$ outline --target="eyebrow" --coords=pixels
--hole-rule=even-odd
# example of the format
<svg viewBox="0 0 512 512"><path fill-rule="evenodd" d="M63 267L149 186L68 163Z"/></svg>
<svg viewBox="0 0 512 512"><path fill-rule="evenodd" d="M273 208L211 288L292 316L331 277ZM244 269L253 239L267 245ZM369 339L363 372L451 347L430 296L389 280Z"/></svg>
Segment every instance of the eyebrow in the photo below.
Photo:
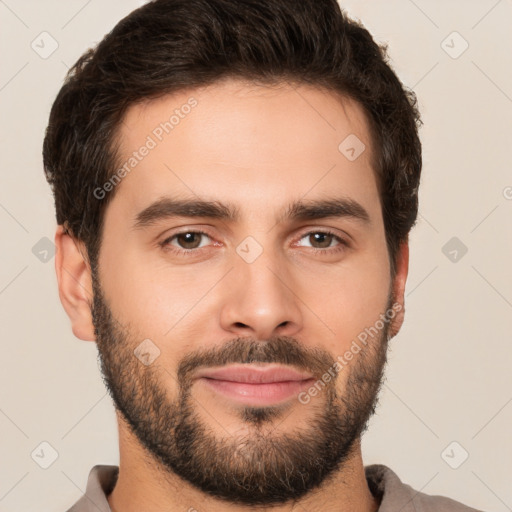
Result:
<svg viewBox="0 0 512 512"><path fill-rule="evenodd" d="M136 215L133 229L140 229L152 226L162 220L177 217L216 219L231 222L236 222L240 220L241 216L239 208L235 205L221 202L198 199L180 199L169 197L165 197L155 201ZM333 217L348 218L359 221L366 225L371 223L370 217L366 209L353 199L340 197L305 201L300 200L292 202L278 218L276 223L280 223L286 220L295 221L313 220Z"/></svg>

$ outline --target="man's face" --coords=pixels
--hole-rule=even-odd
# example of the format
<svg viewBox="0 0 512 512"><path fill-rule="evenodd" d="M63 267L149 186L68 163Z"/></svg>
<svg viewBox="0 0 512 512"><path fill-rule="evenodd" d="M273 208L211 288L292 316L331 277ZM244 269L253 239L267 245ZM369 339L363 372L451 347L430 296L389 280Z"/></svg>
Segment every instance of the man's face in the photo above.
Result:
<svg viewBox="0 0 512 512"><path fill-rule="evenodd" d="M128 111L120 131L122 164L136 152L137 163L123 179L106 211L98 275L94 277L94 321L103 374L117 407L143 447L165 469L210 494L232 502L251 504L280 503L303 496L348 461L374 407L384 365L389 326L385 323L365 344L357 339L392 307L394 299L380 202L374 173L370 165L371 143L365 119L357 104L310 87L285 85L271 89L230 81L207 88L181 93L133 106ZM271 366L301 371L302 381L277 384L240 384L201 377L205 372L234 365L261 369ZM160 216L151 203L171 197L176 200L211 201L237 209L238 218L207 216ZM295 202L310 203L331 200L351 201L344 215L294 216L288 207ZM162 126L177 108L179 120L167 134ZM350 148L337 148L349 136ZM354 159L362 147L354 135L367 147Z"/></svg>

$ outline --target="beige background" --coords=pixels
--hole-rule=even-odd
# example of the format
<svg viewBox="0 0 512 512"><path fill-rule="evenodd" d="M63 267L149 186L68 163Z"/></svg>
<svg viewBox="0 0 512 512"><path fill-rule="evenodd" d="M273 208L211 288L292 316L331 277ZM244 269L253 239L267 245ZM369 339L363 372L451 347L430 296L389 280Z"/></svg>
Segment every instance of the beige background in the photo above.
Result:
<svg viewBox="0 0 512 512"><path fill-rule="evenodd" d="M388 41L393 65L404 83L417 92L423 117L424 170L420 194L420 219L411 236L411 262L406 297L407 314L403 329L393 341L380 405L363 440L365 463L385 463L406 482L425 493L446 495L485 511L512 511L512 319L512 173L510 153L512 128L512 0L409 0L379 1L348 0L342 3L351 15L360 18L379 41ZM83 493L90 468L97 463L118 464L117 432L113 407L99 375L95 344L76 340L59 301L51 247L55 229L53 200L42 171L41 146L50 108L66 72L84 50L99 41L118 20L143 2L84 0L59 1L0 0L0 38L2 61L0 66L1 150L0 223L1 229L0 302L2 338L0 365L0 511L64 511ZM51 50L51 39L40 32L47 31L59 46L53 54L44 59L31 48L32 41ZM52 449L39 443L47 441L59 456L46 470L37 464L51 461ZM454 236L459 247L442 248ZM463 459L465 449L469 458L453 470ZM462 255L461 242L469 249Z"/></svg>

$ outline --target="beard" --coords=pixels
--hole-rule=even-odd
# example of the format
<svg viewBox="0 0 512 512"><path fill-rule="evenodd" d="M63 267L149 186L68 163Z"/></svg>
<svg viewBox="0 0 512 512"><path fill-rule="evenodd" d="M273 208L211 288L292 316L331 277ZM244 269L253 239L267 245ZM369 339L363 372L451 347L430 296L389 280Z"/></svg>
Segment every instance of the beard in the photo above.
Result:
<svg viewBox="0 0 512 512"><path fill-rule="evenodd" d="M387 322L377 336L371 338L367 345L306 405L298 400L272 406L252 407L245 404L234 408L245 434L219 436L199 414L201 405L192 395L193 375L198 369L234 363L280 363L311 372L318 382L328 369L334 368L336 359L328 352L318 348L311 349L289 337L277 336L266 341L243 338L234 339L218 347L192 352L178 362L175 376L157 362L145 367L134 355L134 350L142 341L115 319L104 297L97 277L93 271L94 298L92 312L103 380L116 408L152 461L156 461L164 478L177 476L201 491L228 503L253 506L281 504L298 499L335 476L349 459L376 408L386 361L389 326ZM305 408L302 420L306 427L279 430L279 424L300 407ZM177 398L171 399L164 383L173 377L177 385ZM342 372L348 372L342 394L337 390L336 384ZM391 306L393 297L388 297L387 311ZM219 422L212 417L213 426Z"/></svg>

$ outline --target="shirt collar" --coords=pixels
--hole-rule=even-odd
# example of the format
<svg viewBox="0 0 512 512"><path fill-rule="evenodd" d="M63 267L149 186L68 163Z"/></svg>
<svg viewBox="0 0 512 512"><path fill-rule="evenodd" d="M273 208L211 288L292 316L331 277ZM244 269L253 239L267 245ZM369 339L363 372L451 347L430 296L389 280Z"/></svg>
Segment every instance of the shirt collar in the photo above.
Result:
<svg viewBox="0 0 512 512"><path fill-rule="evenodd" d="M119 466L109 465L95 465L90 471L85 494L80 499L68 512L111 512L107 497L112 491L117 481L119 470Z"/></svg>

